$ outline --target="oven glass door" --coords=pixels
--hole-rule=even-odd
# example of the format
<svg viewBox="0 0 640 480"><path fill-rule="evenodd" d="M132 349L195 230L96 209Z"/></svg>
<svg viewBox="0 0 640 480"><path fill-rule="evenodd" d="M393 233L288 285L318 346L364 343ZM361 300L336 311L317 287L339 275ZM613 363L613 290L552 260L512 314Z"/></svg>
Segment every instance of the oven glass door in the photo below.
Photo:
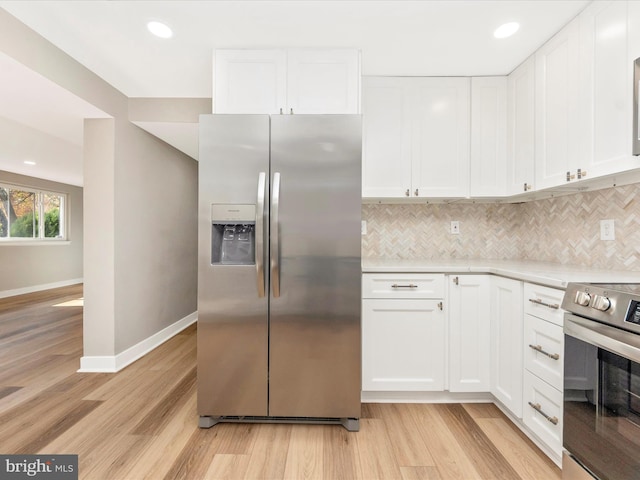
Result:
<svg viewBox="0 0 640 480"><path fill-rule="evenodd" d="M613 348L609 340L598 341L595 336L568 333L565 325L564 427L563 432L563 445L574 457L599 478L609 480L623 480L640 479L640 363L620 354L628 351L624 348ZM626 333L622 335L637 337L634 333ZM596 329L603 331L598 323Z"/></svg>

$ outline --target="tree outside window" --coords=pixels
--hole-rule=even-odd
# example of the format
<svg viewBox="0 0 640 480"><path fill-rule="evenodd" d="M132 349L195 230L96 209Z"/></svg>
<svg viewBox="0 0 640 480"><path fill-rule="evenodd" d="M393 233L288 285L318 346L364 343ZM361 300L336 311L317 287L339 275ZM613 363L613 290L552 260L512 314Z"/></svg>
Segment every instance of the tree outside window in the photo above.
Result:
<svg viewBox="0 0 640 480"><path fill-rule="evenodd" d="M66 195L57 193L40 191L8 186L0 186L0 241L11 239L64 239L64 210Z"/></svg>

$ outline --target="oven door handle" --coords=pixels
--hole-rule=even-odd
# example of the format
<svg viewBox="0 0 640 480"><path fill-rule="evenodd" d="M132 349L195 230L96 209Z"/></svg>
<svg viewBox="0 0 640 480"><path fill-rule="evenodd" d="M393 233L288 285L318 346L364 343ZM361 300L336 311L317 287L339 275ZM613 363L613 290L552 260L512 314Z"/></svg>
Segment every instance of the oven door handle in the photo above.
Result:
<svg viewBox="0 0 640 480"><path fill-rule="evenodd" d="M564 332L565 334L601 348L638 363L640 363L640 335L629 332L590 320L570 314L566 314L564 321Z"/></svg>

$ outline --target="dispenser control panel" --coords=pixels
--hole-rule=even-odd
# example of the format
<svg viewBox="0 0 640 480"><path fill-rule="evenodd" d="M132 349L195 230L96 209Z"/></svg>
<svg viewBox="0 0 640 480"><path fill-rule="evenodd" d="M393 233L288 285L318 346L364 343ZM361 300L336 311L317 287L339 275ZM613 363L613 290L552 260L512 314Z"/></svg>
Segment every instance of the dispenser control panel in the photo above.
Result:
<svg viewBox="0 0 640 480"><path fill-rule="evenodd" d="M239 204L211 204L211 265L255 265L255 205Z"/></svg>

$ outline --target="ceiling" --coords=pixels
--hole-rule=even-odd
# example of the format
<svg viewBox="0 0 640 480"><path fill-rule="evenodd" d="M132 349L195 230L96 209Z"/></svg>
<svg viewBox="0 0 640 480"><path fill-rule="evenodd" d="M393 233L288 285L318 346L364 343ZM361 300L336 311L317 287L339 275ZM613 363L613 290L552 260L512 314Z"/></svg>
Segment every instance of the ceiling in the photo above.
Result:
<svg viewBox="0 0 640 480"><path fill-rule="evenodd" d="M278 1L146 1L8 1L0 0L0 6L94 72L129 97L212 97L212 52L216 48L333 47L350 47L362 50L362 75L451 76L506 75L587 6L588 0L501 0L395 1L339 0L311 1L300 0ZM18 115L18 122L45 129L38 108L23 108L5 104L0 96L0 116L7 118ZM174 30L173 38L164 40L149 35L145 26L148 20L162 20ZM495 28L508 21L518 21L521 25L519 32L509 39L498 40L491 35ZM63 94L57 100L60 115L68 112L68 97ZM55 132L76 143L81 135L76 128L74 132ZM5 168L0 155L0 169ZM6 89L6 81L0 87Z"/></svg>

